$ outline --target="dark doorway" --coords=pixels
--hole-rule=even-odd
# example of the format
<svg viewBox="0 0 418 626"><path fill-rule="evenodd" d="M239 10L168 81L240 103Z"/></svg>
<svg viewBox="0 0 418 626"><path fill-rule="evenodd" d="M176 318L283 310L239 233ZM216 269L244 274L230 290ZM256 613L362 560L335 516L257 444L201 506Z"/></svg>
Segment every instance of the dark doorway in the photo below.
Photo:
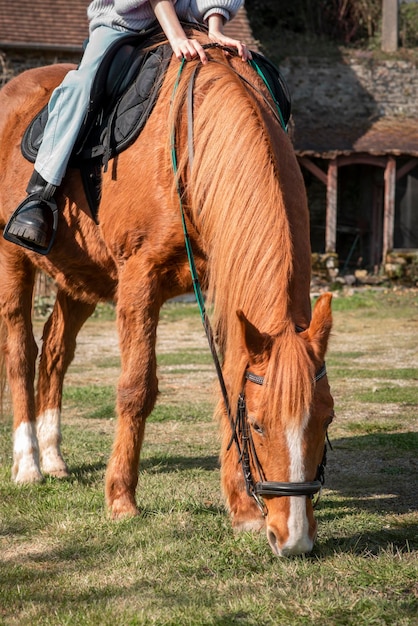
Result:
<svg viewBox="0 0 418 626"><path fill-rule="evenodd" d="M395 208L394 248L399 249L418 249L418 166L397 182Z"/></svg>
<svg viewBox="0 0 418 626"><path fill-rule="evenodd" d="M323 254L325 251L325 235L326 213L326 187L323 182L319 180L315 175L303 167L302 172L307 193L310 216L310 230L311 246L312 252ZM323 169L323 160L319 159L311 159L311 161L321 169Z"/></svg>
<svg viewBox="0 0 418 626"><path fill-rule="evenodd" d="M338 176L337 243L336 248L339 258L341 273L346 274L358 269L366 269L370 272L376 272L381 263L382 257L384 204L384 168L361 164L339 167Z"/></svg>

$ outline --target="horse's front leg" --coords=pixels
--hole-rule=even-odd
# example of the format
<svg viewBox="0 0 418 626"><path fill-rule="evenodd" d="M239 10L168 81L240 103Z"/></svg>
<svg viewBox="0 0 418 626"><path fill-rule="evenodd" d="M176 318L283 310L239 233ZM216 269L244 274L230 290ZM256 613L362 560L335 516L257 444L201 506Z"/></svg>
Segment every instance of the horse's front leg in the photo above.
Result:
<svg viewBox="0 0 418 626"><path fill-rule="evenodd" d="M106 498L112 517L117 518L137 514L135 495L138 478L139 457L143 439L146 419L153 409L158 391L158 382L156 374L156 357L155 353L156 331L161 303L158 287L158 277L152 273L144 260L132 257L126 264L119 281L118 298L118 327L121 357L121 374L118 385L117 398L118 421L115 440L106 475Z"/></svg>
<svg viewBox="0 0 418 626"><path fill-rule="evenodd" d="M43 472L58 477L64 477L68 475L67 467L60 450L61 436L61 414L62 396L64 376L74 356L77 336L82 326L95 309L95 305L75 300L62 292L58 291L53 310L43 330L43 346L39 365L37 395L37 431L42 468Z"/></svg>
<svg viewBox="0 0 418 626"><path fill-rule="evenodd" d="M12 478L19 483L29 483L43 480L39 465L39 455L35 424L35 410L34 383L37 348L33 333L31 316L35 269L19 250L14 257L8 250L6 242L0 242L0 312L2 324L6 331L5 341L2 347L6 373L13 404L13 455Z"/></svg>

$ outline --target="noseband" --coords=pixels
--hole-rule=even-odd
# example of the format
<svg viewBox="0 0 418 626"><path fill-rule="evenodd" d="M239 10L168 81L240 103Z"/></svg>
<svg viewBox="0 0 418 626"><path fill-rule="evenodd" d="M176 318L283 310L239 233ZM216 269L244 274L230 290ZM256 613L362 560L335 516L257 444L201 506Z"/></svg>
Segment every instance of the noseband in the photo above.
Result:
<svg viewBox="0 0 418 626"><path fill-rule="evenodd" d="M313 498L314 494L319 494L324 483L324 474L326 463L327 447L324 443L324 450L321 462L318 466L315 481L287 482L266 481L264 473L258 458L248 419L244 390L238 397L236 420L231 425L233 432L228 450L234 441L238 451L244 477L247 495L254 498L264 517L267 513L265 504L261 496L281 497L286 496L303 496ZM251 372L247 371L245 375L246 380L259 385L264 385L264 377L255 375ZM326 375L326 368L325 363L318 371L313 380L316 382ZM255 481L251 469L251 461L260 479ZM314 504L319 501L319 495Z"/></svg>

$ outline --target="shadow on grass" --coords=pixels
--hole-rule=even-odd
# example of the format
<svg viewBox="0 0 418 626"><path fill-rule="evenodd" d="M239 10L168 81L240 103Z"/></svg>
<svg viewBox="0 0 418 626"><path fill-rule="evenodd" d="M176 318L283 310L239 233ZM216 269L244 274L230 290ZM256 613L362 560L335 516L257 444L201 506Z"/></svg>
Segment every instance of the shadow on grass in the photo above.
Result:
<svg viewBox="0 0 418 626"><path fill-rule="evenodd" d="M350 515L352 511L361 509L369 512L390 513L407 513L416 510L418 498L418 486L414 478L416 472L418 441L418 432L382 433L376 433L337 439L332 441L333 449L328 451L328 461L325 488L332 491L339 498L337 502L327 497L327 514L322 513L323 518ZM140 462L141 480L146 480L146 474L155 475L175 473L190 470L202 470L210 472L219 469L219 461L216 455L189 456L164 454L147 457ZM79 483L88 485L100 479L106 468L106 462L102 460L93 463L87 463L71 467L69 480L76 479Z"/></svg>
<svg viewBox="0 0 418 626"><path fill-rule="evenodd" d="M335 555L335 553L348 553L356 555L362 555L366 557L370 555L376 555L382 552L394 553L395 552L412 552L418 549L417 539L418 535L418 523L403 524L400 528L387 529L383 527L374 531L360 531L356 533L347 533L344 537L338 536L331 536L325 540L321 538L321 528L319 524L319 539L315 545L312 556L322 558Z"/></svg>
<svg viewBox="0 0 418 626"><path fill-rule="evenodd" d="M65 480L71 481L75 479L77 480L77 482L83 485L90 485L96 482L102 477L103 473L106 469L107 463L103 461L98 461L94 463L86 463L75 466L69 468L70 475Z"/></svg>
<svg viewBox="0 0 418 626"><path fill-rule="evenodd" d="M217 456L186 457L186 456L155 456L142 460L140 466L142 470L150 474L155 474L172 473L184 470L193 469L199 469L207 471L213 471L219 468L219 461Z"/></svg>
<svg viewBox="0 0 418 626"><path fill-rule="evenodd" d="M418 442L418 433L411 432L377 433L338 439L332 442L333 450L328 452L328 465L326 475L326 487L344 499L336 503L329 503L330 506L345 510L344 514L349 515L352 508L385 513L407 513L417 509L418 486L414 477L416 473Z"/></svg>
<svg viewBox="0 0 418 626"><path fill-rule="evenodd" d="M180 471L195 470L202 470L210 472L219 469L218 457L214 456L191 457L179 456L175 456L165 457L157 456L141 460L140 465L140 480L146 480L145 474L156 475L161 474L176 473ZM56 481L71 482L75 480L81 485L86 486L92 485L104 479L104 475L107 465L105 461L99 461L95 463L85 463L69 467L69 477L56 479L48 476L48 480Z"/></svg>
<svg viewBox="0 0 418 626"><path fill-rule="evenodd" d="M329 451L324 497L318 509L319 535L321 537L321 524L329 524L329 538L319 542L313 554L323 557L336 551L360 554L393 548L404 550L408 547L415 548L418 535L418 523L410 518L395 518L389 522L384 516L410 514L417 510L418 488L415 478L416 470L417 433L411 432L379 433L336 439L332 441L333 449ZM219 468L217 455L201 455L203 456L165 455L155 455L142 460L140 481L147 482L147 474L157 476L182 472L181 481L188 471L201 470L205 472L213 472ZM82 485L87 486L102 481L106 465L104 459L91 463L84 463L70 467L70 477L63 482L76 480ZM223 508L214 503L195 502L183 502L181 506L189 509L195 514L224 514ZM368 529L359 518L360 528L341 530L346 521L362 512L374 516L373 527ZM23 534L26 526L17 520L3 530L4 534ZM165 507L157 504L158 513L170 513L177 504L174 500ZM139 517L146 518L155 515L156 509L144 508ZM187 482L184 490L187 497ZM335 523L335 534L331 527ZM381 528L375 530L381 521Z"/></svg>
<svg viewBox="0 0 418 626"><path fill-rule="evenodd" d="M417 433L411 432L394 433L378 433L338 439L332 442L333 450L329 452L325 487L330 493L325 492L317 513L319 528L319 539L321 535L321 524L328 524L328 539L318 541L312 555L321 557L328 556L339 552L360 555L376 554L382 551L406 551L418 549L418 521L397 516L414 513L417 509L418 487L415 477L416 469ZM357 533L349 529L350 519L363 514L373 517L372 528L368 528L362 517L358 519L359 529ZM335 534L332 527L333 522L335 526Z"/></svg>

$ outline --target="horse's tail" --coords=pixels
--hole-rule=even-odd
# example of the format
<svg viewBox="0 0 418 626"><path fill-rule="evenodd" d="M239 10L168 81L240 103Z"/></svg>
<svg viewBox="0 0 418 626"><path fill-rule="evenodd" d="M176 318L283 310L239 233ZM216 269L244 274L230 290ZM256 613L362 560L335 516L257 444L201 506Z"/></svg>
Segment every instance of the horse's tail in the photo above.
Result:
<svg viewBox="0 0 418 626"><path fill-rule="evenodd" d="M4 413L4 407L6 399L7 378L6 371L6 346L7 330L6 325L3 318L0 317L0 417L3 417Z"/></svg>

